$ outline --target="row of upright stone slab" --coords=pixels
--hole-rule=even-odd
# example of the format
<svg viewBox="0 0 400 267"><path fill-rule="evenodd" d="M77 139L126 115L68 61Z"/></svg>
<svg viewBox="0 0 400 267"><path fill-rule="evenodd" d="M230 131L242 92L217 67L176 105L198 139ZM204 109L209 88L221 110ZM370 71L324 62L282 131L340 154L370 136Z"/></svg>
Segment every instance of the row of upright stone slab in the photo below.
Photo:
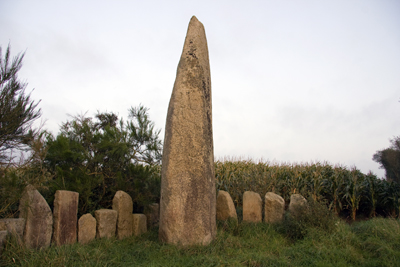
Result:
<svg viewBox="0 0 400 267"><path fill-rule="evenodd" d="M265 196L264 201L264 222L271 223L277 223L283 220L285 209L285 202L282 197L272 192L268 192ZM243 195L243 221L248 222L253 222L257 223L262 221L262 200L259 194L251 191L246 191ZM221 190L219 190L217 198L217 220L226 220L230 218L237 220L237 215L234 203L228 192ZM304 212L304 207L308 206L305 198L298 194L292 194L289 205L289 213L293 216L298 216L300 212Z"/></svg>
<svg viewBox="0 0 400 267"><path fill-rule="evenodd" d="M0 219L0 243L2 243L8 234L12 234L18 238L26 247L38 249L48 247L52 243L57 246L78 242L84 244L89 242L95 238L108 238L116 236L119 240L132 235L139 235L147 231L147 217L143 214L133 214L133 205L132 198L126 193L122 191L118 191L115 195L113 201L113 209L102 209L95 211L95 218L90 214L85 214L78 220L77 215L79 198L79 194L76 192L61 190L56 191L55 195L53 213L44 198L33 186L28 185L23 192L19 205L20 219ZM153 204L148 212L151 217L151 225L153 225L158 218L158 204Z"/></svg>

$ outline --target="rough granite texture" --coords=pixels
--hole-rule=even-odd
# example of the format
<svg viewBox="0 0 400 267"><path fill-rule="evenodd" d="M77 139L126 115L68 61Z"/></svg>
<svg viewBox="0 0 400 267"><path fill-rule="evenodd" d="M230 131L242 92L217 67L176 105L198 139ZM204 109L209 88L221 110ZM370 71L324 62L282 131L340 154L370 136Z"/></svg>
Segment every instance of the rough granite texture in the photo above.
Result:
<svg viewBox="0 0 400 267"><path fill-rule="evenodd" d="M96 225L96 237L99 238L110 238L115 237L116 230L117 216L118 215L117 211L110 209L101 209L95 211Z"/></svg>
<svg viewBox="0 0 400 267"><path fill-rule="evenodd" d="M95 239L96 235L96 219L89 213L81 216L78 222L78 242L81 244L86 244Z"/></svg>
<svg viewBox="0 0 400 267"><path fill-rule="evenodd" d="M296 217L305 212L307 208L308 210L308 205L307 201L302 195L298 194L292 194L290 200L289 206L288 209L291 216Z"/></svg>
<svg viewBox="0 0 400 267"><path fill-rule="evenodd" d="M236 219L237 221L237 213L232 199L229 193L225 191L221 190L219 190L217 198L217 205L216 203L217 210L216 212L217 220L226 220L230 218Z"/></svg>
<svg viewBox="0 0 400 267"><path fill-rule="evenodd" d="M147 219L146 215L142 214L131 214L131 216L133 220L132 231L133 229L133 234L136 236L140 235L146 232L147 232Z"/></svg>
<svg viewBox="0 0 400 267"><path fill-rule="evenodd" d="M58 246L66 244L72 244L76 242L77 238L77 217L79 197L79 193L70 191L62 190L57 190L54 197L53 224L53 234L52 241L54 245Z"/></svg>
<svg viewBox="0 0 400 267"><path fill-rule="evenodd" d="M250 222L261 222L262 220L262 200L259 194L255 192L250 191L246 191L243 195L243 221Z"/></svg>
<svg viewBox="0 0 400 267"><path fill-rule="evenodd" d="M268 192L265 196L264 213L264 222L271 223L277 223L282 221L284 217L285 203L284 199L280 196L272 192Z"/></svg>
<svg viewBox="0 0 400 267"><path fill-rule="evenodd" d="M118 239L122 239L128 237L132 235L132 226L133 220L132 216L133 208L133 203L132 199L130 195L123 191L119 190L116 193L113 199L112 209L118 211L117 223L116 234Z"/></svg>
<svg viewBox="0 0 400 267"><path fill-rule="evenodd" d="M19 206L20 218L25 218L25 227L23 240L26 247L31 248L36 248L36 249L48 247L50 246L53 229L53 215L51 210L48 204L41 194L31 185L29 185L25 188L20 201Z"/></svg>
<svg viewBox="0 0 400 267"><path fill-rule="evenodd" d="M179 63L175 82L168 109L165 131L162 162L162 176L160 210L159 235L160 240L167 243L178 244L183 246L199 244L207 245L216 237L216 198L212 123L211 82L207 41L203 25L193 16L190 21L181 57Z"/></svg>

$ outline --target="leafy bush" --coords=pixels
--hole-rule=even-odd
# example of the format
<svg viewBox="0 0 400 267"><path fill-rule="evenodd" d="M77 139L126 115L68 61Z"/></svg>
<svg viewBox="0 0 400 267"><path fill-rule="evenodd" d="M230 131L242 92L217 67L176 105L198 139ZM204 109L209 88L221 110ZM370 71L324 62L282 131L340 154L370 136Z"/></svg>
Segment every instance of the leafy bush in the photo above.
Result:
<svg viewBox="0 0 400 267"><path fill-rule="evenodd" d="M29 184L33 185L39 190L46 193L48 182L54 177L43 164L47 149L44 143L47 133L43 131L34 135L28 143L31 152L28 154L26 159L21 159L20 163L16 164L11 164L0 168L0 218L16 217L18 210L19 200L25 187Z"/></svg>
<svg viewBox="0 0 400 267"><path fill-rule="evenodd" d="M317 202L311 198L308 201L308 206L303 207L303 209L296 217L292 216L288 211L286 214L283 223L277 226L280 232L285 235L289 238L293 240L299 240L304 238L312 228L322 232L329 233L327 234L334 232L339 221L338 217L334 215L334 213L328 210L325 204Z"/></svg>
<svg viewBox="0 0 400 267"><path fill-rule="evenodd" d="M142 211L143 206L155 201L159 198L160 186L160 170L159 165L161 158L161 142L158 138L160 131L154 131L154 125L149 119L146 108L141 106L130 109L130 120L125 122L112 113L98 113L94 119L83 115L73 117L71 121L64 123L61 127L61 132L55 137L49 135L46 143L48 151L44 161L46 167L50 170L54 177L48 185L50 190L45 195L49 203L53 202L55 190L71 190L79 193L79 215L101 208L107 208L111 207L114 194L119 190L123 190L132 196L136 212Z"/></svg>

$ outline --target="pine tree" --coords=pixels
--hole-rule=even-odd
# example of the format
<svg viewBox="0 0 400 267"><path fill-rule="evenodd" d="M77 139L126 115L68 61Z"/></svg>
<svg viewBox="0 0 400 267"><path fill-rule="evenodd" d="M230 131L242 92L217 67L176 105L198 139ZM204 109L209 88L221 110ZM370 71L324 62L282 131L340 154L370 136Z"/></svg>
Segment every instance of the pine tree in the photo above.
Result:
<svg viewBox="0 0 400 267"><path fill-rule="evenodd" d="M30 94L25 94L27 83L21 82L18 78L17 72L21 69L23 60L25 53L19 53L18 55L11 59L10 52L10 45L8 45L3 59L2 49L0 45L0 166L10 161L13 157L11 152L15 149L26 149L29 141L35 135L35 131L32 128L32 123L41 116L41 110L37 108L40 101L36 102L30 99Z"/></svg>

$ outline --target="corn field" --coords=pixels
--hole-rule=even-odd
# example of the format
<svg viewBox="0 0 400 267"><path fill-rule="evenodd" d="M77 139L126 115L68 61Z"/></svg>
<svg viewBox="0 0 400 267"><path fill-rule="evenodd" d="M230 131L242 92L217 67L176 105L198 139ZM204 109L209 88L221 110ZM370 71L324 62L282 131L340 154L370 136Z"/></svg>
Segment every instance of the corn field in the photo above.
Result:
<svg viewBox="0 0 400 267"><path fill-rule="evenodd" d="M372 173L364 174L354 167L350 168L338 165L333 166L325 162L323 163L281 164L249 160L220 160L215 162L216 186L217 190L223 190L229 192L237 208L242 206L242 196L245 191L253 191L259 193L262 197L268 192L273 192L283 197L286 203L289 203L291 194L297 193L319 202L323 202L337 215L354 220L358 217L365 218L373 217L377 215L399 217L400 209L400 184L380 179Z"/></svg>

